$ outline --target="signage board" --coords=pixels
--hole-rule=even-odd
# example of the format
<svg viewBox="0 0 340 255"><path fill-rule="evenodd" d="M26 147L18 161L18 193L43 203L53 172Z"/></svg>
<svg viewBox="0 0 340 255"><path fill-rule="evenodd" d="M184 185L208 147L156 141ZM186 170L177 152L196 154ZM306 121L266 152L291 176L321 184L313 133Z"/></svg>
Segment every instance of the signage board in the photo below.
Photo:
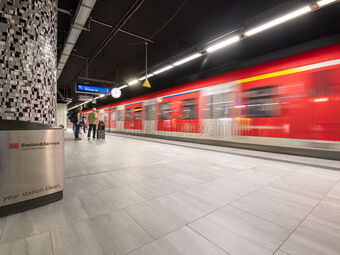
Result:
<svg viewBox="0 0 340 255"><path fill-rule="evenodd" d="M77 85L76 83L76 92L79 93L96 94L110 94L110 89L108 88L95 86L87 84L82 84L78 83Z"/></svg>
<svg viewBox="0 0 340 255"><path fill-rule="evenodd" d="M6 215L8 207L22 202L36 199L57 193L62 192L64 180L64 129L54 128L43 130L0 130L0 188L0 217ZM26 205L29 209L32 206L28 204Z"/></svg>

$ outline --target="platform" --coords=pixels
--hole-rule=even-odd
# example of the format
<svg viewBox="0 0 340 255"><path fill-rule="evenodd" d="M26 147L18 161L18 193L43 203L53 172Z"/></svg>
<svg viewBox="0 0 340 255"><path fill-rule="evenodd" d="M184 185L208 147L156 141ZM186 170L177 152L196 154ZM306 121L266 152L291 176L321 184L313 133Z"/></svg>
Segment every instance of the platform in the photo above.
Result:
<svg viewBox="0 0 340 255"><path fill-rule="evenodd" d="M205 255L239 255L252 254L299 255L303 254L314 255L340 254L340 161L324 160L269 153L140 137L108 134L105 140L90 140L74 141L69 130L65 135L65 176L64 199L52 204L0 219L0 254L69 255L125 254L138 255L182 255L186 254Z"/></svg>

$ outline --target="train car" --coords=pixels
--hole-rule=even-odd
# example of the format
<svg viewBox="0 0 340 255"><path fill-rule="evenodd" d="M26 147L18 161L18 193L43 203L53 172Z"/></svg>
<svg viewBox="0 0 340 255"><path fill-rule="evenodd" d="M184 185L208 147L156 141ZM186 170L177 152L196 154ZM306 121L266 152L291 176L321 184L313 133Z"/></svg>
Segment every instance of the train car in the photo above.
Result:
<svg viewBox="0 0 340 255"><path fill-rule="evenodd" d="M340 149L340 114L337 110L340 106L340 43L330 46L287 57L266 63L193 82L143 96L100 107L99 112L104 114L103 118L108 131L132 134L134 133L199 142L251 148L309 155L306 151L318 151L322 157L338 157Z"/></svg>

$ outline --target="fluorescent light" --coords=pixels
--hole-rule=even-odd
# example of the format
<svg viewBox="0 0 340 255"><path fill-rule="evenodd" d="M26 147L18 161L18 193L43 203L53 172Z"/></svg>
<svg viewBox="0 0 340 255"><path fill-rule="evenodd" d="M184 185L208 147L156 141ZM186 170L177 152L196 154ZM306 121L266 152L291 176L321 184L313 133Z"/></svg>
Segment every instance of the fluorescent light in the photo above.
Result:
<svg viewBox="0 0 340 255"><path fill-rule="evenodd" d="M302 15L307 13L311 11L312 10L310 6L306 6L304 7L299 9L280 17L264 24L247 31L245 34L247 36L251 36L258 33L268 29L285 22Z"/></svg>
<svg viewBox="0 0 340 255"><path fill-rule="evenodd" d="M156 75L166 71L175 67L173 65L169 65L153 72L154 75Z"/></svg>
<svg viewBox="0 0 340 255"><path fill-rule="evenodd" d="M176 62L172 65L177 66L178 66L182 64L186 63L199 57L203 55L200 53L196 53L192 55Z"/></svg>
<svg viewBox="0 0 340 255"><path fill-rule="evenodd" d="M314 99L313 102L327 102L328 100L328 98L316 98L318 99Z"/></svg>
<svg viewBox="0 0 340 255"><path fill-rule="evenodd" d="M121 89L128 87L128 85L122 85L122 86L118 88Z"/></svg>
<svg viewBox="0 0 340 255"><path fill-rule="evenodd" d="M317 5L320 7L327 5L331 3L336 2L336 0L321 0L317 2Z"/></svg>
<svg viewBox="0 0 340 255"><path fill-rule="evenodd" d="M128 81L128 85L134 85L138 83L138 80L133 80L129 82Z"/></svg>
<svg viewBox="0 0 340 255"><path fill-rule="evenodd" d="M142 81L146 79L147 78L149 78L155 75L152 73L148 74L147 76L143 76L138 79L140 81Z"/></svg>
<svg viewBox="0 0 340 255"><path fill-rule="evenodd" d="M103 94L99 96L100 98L105 96L105 94Z"/></svg>
<svg viewBox="0 0 340 255"><path fill-rule="evenodd" d="M240 40L240 38L237 34L237 36L232 37L215 44L207 48L206 51L210 53L227 46L232 44Z"/></svg>

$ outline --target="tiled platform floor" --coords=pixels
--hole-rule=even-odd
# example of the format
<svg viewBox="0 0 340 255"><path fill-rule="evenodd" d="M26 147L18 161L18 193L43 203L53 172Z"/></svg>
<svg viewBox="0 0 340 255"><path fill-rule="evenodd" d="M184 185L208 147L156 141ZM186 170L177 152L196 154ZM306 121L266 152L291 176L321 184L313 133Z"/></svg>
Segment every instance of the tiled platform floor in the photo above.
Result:
<svg viewBox="0 0 340 255"><path fill-rule="evenodd" d="M79 255L125 254L138 255L220 255L224 254L239 255L329 255L340 255L340 162L283 155L154 139L114 135L108 135L106 141L73 141L70 133L66 133L65 149L66 153L64 199L59 202L4 218L0 218L0 255Z"/></svg>

